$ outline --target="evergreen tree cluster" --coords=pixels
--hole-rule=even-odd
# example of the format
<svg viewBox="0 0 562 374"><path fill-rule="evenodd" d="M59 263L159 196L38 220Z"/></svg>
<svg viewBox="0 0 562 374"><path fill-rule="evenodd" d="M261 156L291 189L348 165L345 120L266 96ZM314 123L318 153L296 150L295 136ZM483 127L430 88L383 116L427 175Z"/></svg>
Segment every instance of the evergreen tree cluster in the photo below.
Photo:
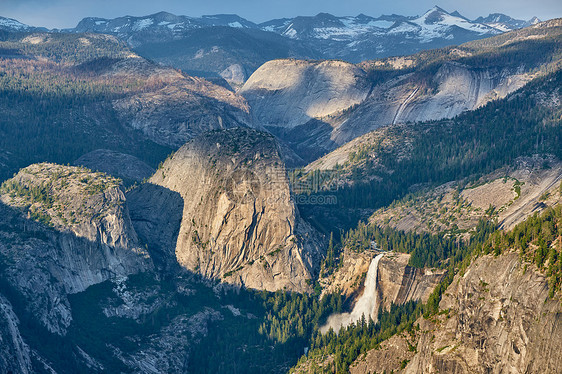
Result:
<svg viewBox="0 0 562 374"><path fill-rule="evenodd" d="M294 293L290 293L282 291L278 291L272 294L268 294L262 291L263 308L267 311L264 322L260 325L259 332L273 341L283 344L291 341L292 344L299 342L304 348L310 336L318 331L319 327L325 322L328 316L334 313L341 313L343 300L341 295L337 294L330 294L323 296Z"/></svg>
<svg viewBox="0 0 562 374"><path fill-rule="evenodd" d="M328 194L336 196L339 208L366 208L375 209L387 205L411 192L413 186L434 186L451 181L467 179L476 180L481 176L508 165L512 165L518 157L550 154L562 159L562 149L559 145L562 140L562 107L553 103L560 99L559 88L562 84L562 69L542 78L536 79L520 90L504 99L491 102L478 110L466 112L453 119L408 125L387 130L397 137L395 149L376 149L376 157L381 167L372 169L361 163L349 173L352 177L348 185ZM399 145L406 141L412 144L406 157L402 157Z"/></svg>
<svg viewBox="0 0 562 374"><path fill-rule="evenodd" d="M85 153L101 148L119 151L135 155L154 166L172 150L148 140L140 133L124 128L112 103L116 100L132 94L153 90L164 85L158 79L147 82L134 74L117 76L100 74L100 70L106 70L122 59L127 50L118 44L108 42L108 48L99 47L94 41L91 45L83 45L79 35L61 37L50 34L28 36L57 40L56 46L46 43L25 43L20 40L0 41L0 154L9 155L0 169L0 180L6 179L19 169L33 163L48 161L63 164L72 162ZM77 42L86 51L96 51L78 58L82 64L74 65L78 60L67 61L66 54L72 55ZM53 57L48 53L49 60L40 57L44 48L58 55ZM10 59L1 57L10 51ZM28 58L26 53L36 53Z"/></svg>
<svg viewBox="0 0 562 374"><path fill-rule="evenodd" d="M482 248L481 253L487 254L491 253L498 255L509 250L514 250L518 251L522 259L536 265L538 269L546 274L549 284L549 291L550 297L554 297L555 293L560 291L562 286L562 206L558 205L557 207L547 209L541 214L536 213L524 222L518 225L512 230L508 232L498 231L494 233Z"/></svg>
<svg viewBox="0 0 562 374"><path fill-rule="evenodd" d="M374 348L381 342L400 332L407 331L413 334L416 327L414 323L421 316L427 318L439 312L439 303L443 294L454 279L455 274L466 269L471 260L473 254L480 254L496 228L494 223L482 220L471 234L469 242L455 242L456 252L452 252L442 266L446 266L447 271L446 275L439 285L435 288L425 304L411 301L401 305L392 305L389 311L380 309L377 323L363 319L342 329L336 335L332 330L323 335L315 329L310 339L310 347L309 360L313 366L313 372L324 373L347 373L351 364L361 355ZM361 225L358 229L359 234L349 234L350 241L356 235L362 238L367 237L367 233L379 231L379 240L386 245L392 245L393 239L381 239L386 231L374 226L371 230L368 225ZM324 359L331 355L334 359L332 364L326 367L315 366L314 361ZM431 245L432 240L439 244L439 235L431 239L421 239L420 246ZM401 236L400 232L396 233L391 230L386 232L392 237L402 239L399 240L394 239L397 244L408 236ZM424 253L430 253L431 247L424 248ZM415 243L424 236L420 236L409 243ZM308 358L301 358L301 364Z"/></svg>

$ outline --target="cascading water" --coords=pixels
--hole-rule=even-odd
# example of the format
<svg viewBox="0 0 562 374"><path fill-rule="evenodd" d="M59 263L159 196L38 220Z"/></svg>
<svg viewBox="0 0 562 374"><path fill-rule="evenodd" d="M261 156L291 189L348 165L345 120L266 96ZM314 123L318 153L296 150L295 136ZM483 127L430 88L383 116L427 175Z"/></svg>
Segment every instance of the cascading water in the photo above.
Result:
<svg viewBox="0 0 562 374"><path fill-rule="evenodd" d="M378 255L371 261L365 282L364 292L363 293L356 303L351 313L334 314L329 317L327 323L320 328L321 333L327 333L331 327L337 334L342 326L344 327L360 320L363 314L368 322L369 317L376 322L378 315L378 308L377 279L378 264L380 259L384 256L384 253Z"/></svg>

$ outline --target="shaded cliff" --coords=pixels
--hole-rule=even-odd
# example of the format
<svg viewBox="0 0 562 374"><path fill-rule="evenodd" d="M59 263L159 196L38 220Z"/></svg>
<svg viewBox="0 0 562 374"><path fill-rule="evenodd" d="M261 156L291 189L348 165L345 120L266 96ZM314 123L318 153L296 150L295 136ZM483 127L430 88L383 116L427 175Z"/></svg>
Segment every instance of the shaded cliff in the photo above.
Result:
<svg viewBox="0 0 562 374"><path fill-rule="evenodd" d="M75 165L88 168L92 170L106 173L122 179L127 182L139 182L151 176L155 171L154 169L136 157L131 155L117 152L105 149L98 149L83 155L72 163Z"/></svg>
<svg viewBox="0 0 562 374"><path fill-rule="evenodd" d="M179 263L186 268L208 277L253 288L272 290L286 288L300 291L309 289L309 281L317 270L321 254L321 237L300 216L294 203L277 144L271 135L244 128L237 128L228 130L209 132L189 142L168 159L149 182L179 193L184 201L183 217L176 247L176 256Z"/></svg>
<svg viewBox="0 0 562 374"><path fill-rule="evenodd" d="M208 331L223 320L230 324L243 323L250 318L222 314L222 298L230 291L226 287L218 294L187 272L182 272L175 261L174 248L181 217L183 202L179 194L151 184L144 184L128 192L126 197L119 179L80 167L45 164L30 165L1 186L0 197L0 371L19 373L48 372L72 373L79 372L108 372L179 373L191 370L190 355L194 347L207 337Z"/></svg>
<svg viewBox="0 0 562 374"><path fill-rule="evenodd" d="M24 342L19 330L19 320L15 314L9 301L4 296L0 294L0 368L6 372L16 372L24 374L33 373L31 362L31 353L28 345Z"/></svg>
<svg viewBox="0 0 562 374"><path fill-rule="evenodd" d="M175 250L181 223L184 206L184 202L180 194L163 187L149 183L144 183L126 192L127 204L133 226L142 243L146 244L151 257L156 265L171 270L177 270L178 264L176 259Z"/></svg>
<svg viewBox="0 0 562 374"><path fill-rule="evenodd" d="M127 275L151 269L153 265L145 249L140 246L124 203L125 199L118 180L99 173L94 173L82 168L60 166L52 164L36 164L24 169L13 178L2 185L0 207L2 224L0 250L5 279L29 301L27 308L52 332L64 335L72 319L67 295L83 291L88 287L114 277Z"/></svg>

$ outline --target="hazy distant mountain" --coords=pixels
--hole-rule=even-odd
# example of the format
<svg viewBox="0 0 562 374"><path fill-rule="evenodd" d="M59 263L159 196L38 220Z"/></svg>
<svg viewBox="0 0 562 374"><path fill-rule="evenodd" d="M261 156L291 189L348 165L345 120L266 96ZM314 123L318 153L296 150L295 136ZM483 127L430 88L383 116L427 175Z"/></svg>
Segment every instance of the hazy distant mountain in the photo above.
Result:
<svg viewBox="0 0 562 374"><path fill-rule="evenodd" d="M0 30L4 31L15 32L20 31L18 32L39 31L45 31L48 29L42 28L38 28L27 25L20 22L14 19L2 17L0 15Z"/></svg>
<svg viewBox="0 0 562 374"><path fill-rule="evenodd" d="M489 26L504 32L522 28L527 27L534 24L541 22L537 17L533 17L527 21L515 19L506 15L499 13L493 13L485 17L479 17L473 22L481 23Z"/></svg>
<svg viewBox="0 0 562 374"><path fill-rule="evenodd" d="M420 42L424 43L441 38L448 38L452 28L456 27L480 36L488 34L492 35L499 32L492 27L470 21L459 15L450 14L438 7L434 7L419 17L408 17L396 15L373 18L362 14L356 17L338 17L325 13L321 13L313 17L298 17L291 20L280 20L284 22L277 24L271 22L265 25L265 30L277 32L294 39L325 39L337 41L358 40L368 38L377 39L384 36L395 35L412 36Z"/></svg>
<svg viewBox="0 0 562 374"><path fill-rule="evenodd" d="M341 59L354 62L395 55L407 55L422 50L457 44L494 35L531 24L533 20L526 21L518 20L502 14L495 14L472 21L455 11L450 13L436 6L420 16L384 15L376 18L362 14L352 17L339 17L326 13L310 16L278 19L256 24L236 15L225 14L197 17L178 16L164 12L142 17L125 16L113 19L85 18L75 28L65 31L108 33L119 37L145 57L203 76L221 76L232 84L241 84L263 63L271 59L292 57L297 58Z"/></svg>
<svg viewBox="0 0 562 374"><path fill-rule="evenodd" d="M319 14L313 17L297 17L293 19L284 19L267 22L260 25L264 30L275 32L292 39L302 41L312 47L317 47L322 51L325 58L336 58L354 62L395 55L406 55L422 50L457 44L498 34L502 32L496 28L480 23L470 21L457 12L449 13L439 7L435 7L418 17L409 17L398 15L383 16L375 18L361 14L355 17L338 17L324 13Z"/></svg>
<svg viewBox="0 0 562 374"><path fill-rule="evenodd" d="M537 22L536 17L527 21L514 19L502 14L494 14L471 21L456 11L450 13L436 6L420 16L384 15L376 18L362 14L355 16L338 17L327 13L291 18L276 19L259 24L254 23L234 14L207 15L200 17L180 16L165 12L139 17L127 16L110 19L89 17L84 19L74 28L61 31L77 33L90 32L114 35L124 41L138 53L157 62L175 67L199 76L223 78L234 86L239 86L260 66L269 60L281 58L316 59L340 59L355 63L366 60L398 55L407 55L423 50L459 44L527 26ZM36 30L15 20L0 18L0 30L15 31L32 31Z"/></svg>
<svg viewBox="0 0 562 374"><path fill-rule="evenodd" d="M199 18L195 18L186 16L177 16L173 14L165 12L160 12L155 14L141 17L126 16L113 19L107 19L91 17L85 18L73 29L69 29L64 31L79 32L91 32L115 34L120 37L127 40L134 46L144 43L151 36L155 38L182 38L190 30L220 26L236 28L241 28L258 29L257 25L236 15L221 15L203 16Z"/></svg>

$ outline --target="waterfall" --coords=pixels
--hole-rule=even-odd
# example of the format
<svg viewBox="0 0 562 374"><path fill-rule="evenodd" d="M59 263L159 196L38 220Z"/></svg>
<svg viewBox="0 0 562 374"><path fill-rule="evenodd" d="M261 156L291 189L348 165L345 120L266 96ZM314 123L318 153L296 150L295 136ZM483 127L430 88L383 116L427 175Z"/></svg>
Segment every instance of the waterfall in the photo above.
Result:
<svg viewBox="0 0 562 374"><path fill-rule="evenodd" d="M337 334L342 326L344 327L360 320L363 315L367 321L371 319L376 322L378 315L377 275L379 261L385 254L379 254L371 261L365 282L364 292L357 301L351 313L334 314L329 317L326 324L320 328L320 333L327 333L331 327Z"/></svg>

